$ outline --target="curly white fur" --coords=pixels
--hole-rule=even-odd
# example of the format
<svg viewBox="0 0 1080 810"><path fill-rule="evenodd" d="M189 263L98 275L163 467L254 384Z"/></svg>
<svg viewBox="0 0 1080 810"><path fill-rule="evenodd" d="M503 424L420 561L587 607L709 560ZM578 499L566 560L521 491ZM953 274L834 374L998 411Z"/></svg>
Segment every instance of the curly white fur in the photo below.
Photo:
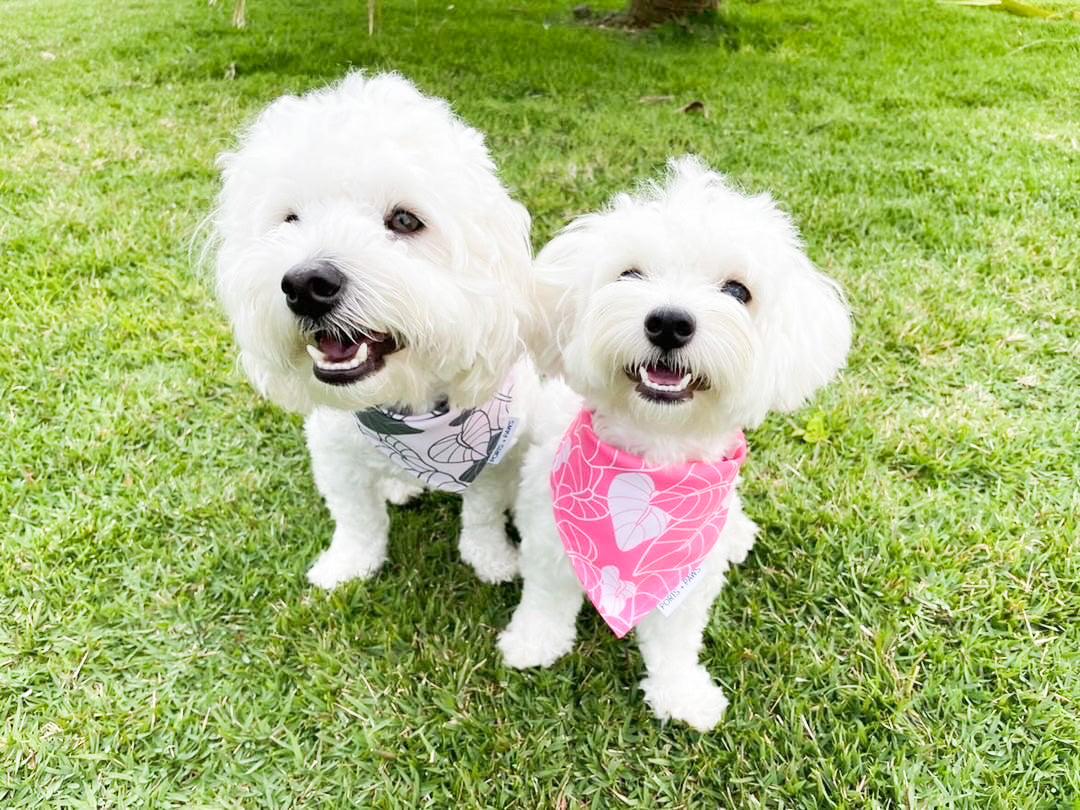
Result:
<svg viewBox="0 0 1080 810"><path fill-rule="evenodd" d="M270 104L243 135L239 148L222 156L223 184L214 221L218 235L217 290L234 331L243 367L259 391L281 406L307 414L306 430L316 481L337 525L332 543L308 573L312 582L324 587L373 573L385 558L387 520L384 499L400 500L417 487L357 434L351 412L375 406L428 410L443 397L459 408L476 406L489 399L523 355L523 339L531 312L529 215L502 187L481 134L457 119L444 101L425 96L401 76L352 73L336 85L299 97L285 96ZM512 496L516 472L513 452L499 468L488 468L466 493L460 549L482 578L500 582L516 571L516 551L504 538L503 511ZM378 370L348 384L331 384L315 375L309 351L320 335L390 335L398 347ZM344 287L334 309L314 323L290 310L282 286L285 273L314 261L327 261L343 275ZM390 229L390 217L402 208L422 220L423 230L405 236ZM522 403L533 375L527 365L515 372Z"/></svg>
<svg viewBox="0 0 1080 810"><path fill-rule="evenodd" d="M851 320L838 287L815 269L803 251L795 226L767 195L742 196L696 158L673 160L666 182L650 184L635 195L618 195L604 211L578 218L539 253L536 264L550 315L552 353L547 358L567 381L547 381L533 427L538 442L527 453L514 514L521 534L522 600L498 642L505 662L512 667L547 666L571 649L583 593L556 532L549 479L555 452L567 427L583 406L593 410L596 433L604 442L656 464L723 458L733 447L739 430L759 425L770 410L792 410L832 378L843 363L851 341ZM669 619L654 611L635 630L648 672L641 688L657 717L678 719L704 731L718 723L728 701L698 660L710 607L722 587L728 565L746 559L757 529L734 497L724 531L706 558L704 578ZM651 312L664 308L686 311L697 324L690 341L666 353L648 339L644 325ZM693 395L673 402L642 394L638 370L662 361L695 379ZM747 304L731 294L733 280L751 293Z"/></svg>

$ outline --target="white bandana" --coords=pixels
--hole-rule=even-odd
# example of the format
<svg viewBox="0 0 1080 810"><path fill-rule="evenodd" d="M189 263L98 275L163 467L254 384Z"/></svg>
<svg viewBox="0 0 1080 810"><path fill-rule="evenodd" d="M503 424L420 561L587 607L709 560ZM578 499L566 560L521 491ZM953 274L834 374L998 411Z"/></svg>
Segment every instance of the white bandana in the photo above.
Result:
<svg viewBox="0 0 1080 810"><path fill-rule="evenodd" d="M461 410L451 409L445 402L427 414L410 415L379 407L356 412L355 416L360 430L376 448L399 467L419 480L427 487L445 492L462 493L488 463L497 464L513 445L517 420L510 415L513 386L512 374L490 401L478 407Z"/></svg>

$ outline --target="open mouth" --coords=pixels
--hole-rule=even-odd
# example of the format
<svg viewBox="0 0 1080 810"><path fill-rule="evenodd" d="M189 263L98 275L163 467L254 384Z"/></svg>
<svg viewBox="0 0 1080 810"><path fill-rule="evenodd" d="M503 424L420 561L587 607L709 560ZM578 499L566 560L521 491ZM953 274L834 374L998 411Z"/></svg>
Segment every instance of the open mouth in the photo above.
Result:
<svg viewBox="0 0 1080 810"><path fill-rule="evenodd" d="M635 368L626 368L627 376L636 381L635 391L645 400L662 403L678 403L691 400L695 391L707 388L707 384L703 379L684 369L669 366L661 362L654 364L643 364Z"/></svg>
<svg viewBox="0 0 1080 810"><path fill-rule="evenodd" d="M347 385L358 381L382 369L385 364L385 357L402 348L391 334L376 332L349 337L319 332L314 337L314 345L308 344L306 348L313 361L313 374L321 382L334 385Z"/></svg>

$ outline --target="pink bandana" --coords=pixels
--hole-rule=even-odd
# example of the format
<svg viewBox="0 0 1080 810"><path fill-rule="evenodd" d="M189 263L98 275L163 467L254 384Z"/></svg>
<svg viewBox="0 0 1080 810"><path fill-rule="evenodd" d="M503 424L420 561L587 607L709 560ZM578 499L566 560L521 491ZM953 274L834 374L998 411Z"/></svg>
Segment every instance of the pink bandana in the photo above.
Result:
<svg viewBox="0 0 1080 810"><path fill-rule="evenodd" d="M747 452L745 437L740 433L733 456L716 462L693 462L670 466L656 466L601 442L593 430L591 413L583 410L565 433L552 465L551 481L557 530L576 573L590 600L618 638L624 636L658 606L662 610L686 592L699 573L702 560L714 546L725 525L738 474Z"/></svg>

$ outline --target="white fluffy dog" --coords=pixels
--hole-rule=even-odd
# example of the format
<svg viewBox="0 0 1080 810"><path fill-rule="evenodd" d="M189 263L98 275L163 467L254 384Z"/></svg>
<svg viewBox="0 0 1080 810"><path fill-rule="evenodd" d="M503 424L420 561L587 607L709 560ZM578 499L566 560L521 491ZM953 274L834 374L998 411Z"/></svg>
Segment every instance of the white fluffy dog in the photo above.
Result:
<svg viewBox="0 0 1080 810"><path fill-rule="evenodd" d="M620 638L634 627L648 673L641 686L656 716L676 718L704 731L716 725L728 702L698 660L704 629L729 565L744 560L755 539L756 526L744 513L734 486L746 452L742 429L759 425L770 410L792 410L833 377L843 363L852 337L849 313L838 288L815 269L804 254L796 228L768 195L743 196L694 157L672 161L667 181L615 199L604 212L580 217L552 240L536 259L541 286L553 291L553 338L567 383L547 382L533 428L537 441L526 456L515 515L521 537L522 599L498 643L505 662L512 667L547 666L573 647L576 617L585 592Z"/></svg>
<svg viewBox="0 0 1080 810"><path fill-rule="evenodd" d="M529 215L502 187L481 134L456 118L444 101L424 96L402 76L352 73L336 85L300 97L284 96L267 107L247 131L238 149L220 157L224 180L215 221L218 238L217 289L234 331L244 369L261 392L279 405L308 414L305 428L316 482L336 524L331 544L307 574L312 583L325 587L373 573L385 560L388 523L385 501L401 502L425 485L464 494L460 552L484 580L502 581L516 574L517 551L505 538L504 516L516 485L515 447L501 469L492 467L507 450L534 378L529 367L514 367L523 355L523 335L531 307Z"/></svg>

